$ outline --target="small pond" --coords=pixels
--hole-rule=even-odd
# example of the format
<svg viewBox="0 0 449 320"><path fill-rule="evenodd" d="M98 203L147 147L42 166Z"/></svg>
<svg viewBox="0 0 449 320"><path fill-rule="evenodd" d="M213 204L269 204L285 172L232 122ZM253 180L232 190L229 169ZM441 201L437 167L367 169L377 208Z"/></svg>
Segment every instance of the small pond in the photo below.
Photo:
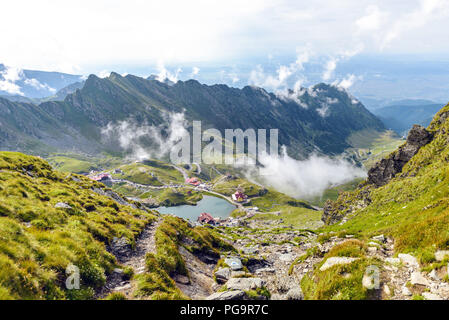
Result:
<svg viewBox="0 0 449 320"><path fill-rule="evenodd" d="M185 205L170 207L160 207L155 209L163 214L173 214L180 217L187 219L193 222L197 220L198 216L203 212L206 212L210 214L215 218L228 218L230 213L237 207L225 200L217 197L204 195L202 200L198 202L196 206L190 205Z"/></svg>

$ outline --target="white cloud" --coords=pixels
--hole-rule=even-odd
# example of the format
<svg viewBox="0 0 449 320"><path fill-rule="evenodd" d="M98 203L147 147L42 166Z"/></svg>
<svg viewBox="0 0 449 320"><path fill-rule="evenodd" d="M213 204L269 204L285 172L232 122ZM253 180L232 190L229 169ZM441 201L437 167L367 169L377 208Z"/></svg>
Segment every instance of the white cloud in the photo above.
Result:
<svg viewBox="0 0 449 320"><path fill-rule="evenodd" d="M48 85L49 84L39 82L37 79L32 78L24 80L24 83L33 87L38 90L44 90L48 91L52 93L56 93L57 90Z"/></svg>
<svg viewBox="0 0 449 320"><path fill-rule="evenodd" d="M355 49L349 50L345 50L334 56L331 56L325 64L323 73L322 74L322 80L327 81L331 79L334 75L334 73L337 67L337 65L340 61L348 59L356 55L362 51L364 47L363 43L359 43L358 45L353 48Z"/></svg>
<svg viewBox="0 0 449 320"><path fill-rule="evenodd" d="M284 147L282 154L278 157L267 155L263 156L259 160L263 167L257 170L253 168L246 171L247 177L254 180L258 180L267 185L296 198L308 198L320 195L329 187L348 182L356 178L362 177L366 177L366 173L363 169L356 167L350 163L342 159L333 159L316 155L311 155L307 160L297 160L288 156Z"/></svg>
<svg viewBox="0 0 449 320"><path fill-rule="evenodd" d="M188 124L183 113L167 113L163 115L165 120L161 125L157 126L145 124L139 124L133 119L124 120L114 123L110 123L102 129L103 138L107 139L111 142L119 144L121 148L128 153L128 157L134 160L141 160L153 158L162 158L168 155L181 139L188 136L187 126ZM147 144L143 140L152 141L152 147Z"/></svg>
<svg viewBox="0 0 449 320"><path fill-rule="evenodd" d="M195 78L199 73L200 72L200 68L196 67L194 67L193 66L192 71L190 75L191 78Z"/></svg>
<svg viewBox="0 0 449 320"><path fill-rule="evenodd" d="M106 78L110 76L111 72L106 70L103 70L101 71L96 75L100 78Z"/></svg>
<svg viewBox="0 0 449 320"><path fill-rule="evenodd" d="M346 76L346 77L339 81L337 81L333 84L346 90L347 90L353 85L356 80L360 80L363 78L359 77L358 77L353 74L350 74Z"/></svg>
<svg viewBox="0 0 449 320"><path fill-rule="evenodd" d="M311 43L318 54L323 55L338 51L341 47L352 46L355 38L364 42L370 53L380 53L380 48L389 53L449 52L449 45L445 31L449 29L448 0L384 0L376 1L374 6L372 0L357 0L335 1L327 0L305 1L281 0L239 1L200 0L189 2L179 0L153 1L131 0L127 1L107 0L88 1L16 0L2 3L2 18L0 22L0 29L9 31L3 33L0 44L1 62L29 69L90 73L97 73L104 69L112 70L110 66L154 67L159 60L163 60L166 66L188 64L188 66L222 62L221 66L255 57L280 56L293 52L296 47ZM289 75L288 69L282 69L272 80L281 82L283 77ZM25 43L27 50L22 50Z"/></svg>
<svg viewBox="0 0 449 320"><path fill-rule="evenodd" d="M158 71L157 80L163 82L166 80L176 83L178 80L179 75L182 71L182 69L181 68L177 68L175 72L172 72L167 69L162 61L159 61L157 67Z"/></svg>
<svg viewBox="0 0 449 320"><path fill-rule="evenodd" d="M1 71L0 74L0 91L4 91L10 94L24 95L23 94L20 87L20 86L16 84L16 82L23 78L23 74L22 70L18 68L10 67L5 66L5 70Z"/></svg>
<svg viewBox="0 0 449 320"><path fill-rule="evenodd" d="M355 23L358 29L357 32L360 33L369 32L373 32L380 29L383 25L388 15L388 13L381 11L378 7L374 5L370 5L366 10L366 15L358 19L357 19Z"/></svg>

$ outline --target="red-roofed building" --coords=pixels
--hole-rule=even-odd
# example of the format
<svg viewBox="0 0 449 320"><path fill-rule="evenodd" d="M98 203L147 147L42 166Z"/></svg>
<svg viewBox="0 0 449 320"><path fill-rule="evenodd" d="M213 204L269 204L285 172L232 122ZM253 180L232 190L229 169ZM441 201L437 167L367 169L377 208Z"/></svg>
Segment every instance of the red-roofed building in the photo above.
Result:
<svg viewBox="0 0 449 320"><path fill-rule="evenodd" d="M247 200L247 196L241 192L239 191L235 192L232 196L232 199L235 201L239 202L243 202Z"/></svg>
<svg viewBox="0 0 449 320"><path fill-rule="evenodd" d="M197 220L200 223L205 224L209 224L214 225L216 224L216 220L208 213L204 212L200 214Z"/></svg>
<svg viewBox="0 0 449 320"><path fill-rule="evenodd" d="M193 178L189 178L185 180L185 182L192 185L197 186L200 184L200 180L199 182L198 178L194 177Z"/></svg>

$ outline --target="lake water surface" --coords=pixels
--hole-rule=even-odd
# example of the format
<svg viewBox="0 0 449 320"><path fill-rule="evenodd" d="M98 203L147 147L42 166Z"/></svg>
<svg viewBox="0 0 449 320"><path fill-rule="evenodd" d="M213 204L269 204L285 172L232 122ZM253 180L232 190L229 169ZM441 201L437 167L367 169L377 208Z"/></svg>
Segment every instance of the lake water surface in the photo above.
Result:
<svg viewBox="0 0 449 320"><path fill-rule="evenodd" d="M217 197L204 195L202 200L198 202L196 206L190 205L184 205L172 207L160 207L155 209L163 214L173 214L180 217L187 219L191 221L196 221L198 217L202 212L206 212L210 214L215 218L219 217L222 218L228 218L230 213L237 207L225 200Z"/></svg>

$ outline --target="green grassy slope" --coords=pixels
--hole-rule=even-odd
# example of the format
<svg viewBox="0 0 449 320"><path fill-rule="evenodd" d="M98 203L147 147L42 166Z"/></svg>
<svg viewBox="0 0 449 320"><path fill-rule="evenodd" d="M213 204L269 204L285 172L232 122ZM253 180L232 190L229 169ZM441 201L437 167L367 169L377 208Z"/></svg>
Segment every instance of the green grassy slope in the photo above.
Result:
<svg viewBox="0 0 449 320"><path fill-rule="evenodd" d="M437 114L428 129L434 133L433 141L420 149L418 153L404 166L402 173L385 185L379 188L375 188L371 185L366 185L351 193L343 193L333 205L339 207L342 215L349 211L348 221L342 225L335 225L327 228L330 230L341 231L357 234L362 237L382 233L392 236L395 240L395 252L408 252L416 254L425 266L435 261L433 254L437 249L449 249L449 168L448 164L449 156L449 122L447 118L449 111L449 104Z"/></svg>

